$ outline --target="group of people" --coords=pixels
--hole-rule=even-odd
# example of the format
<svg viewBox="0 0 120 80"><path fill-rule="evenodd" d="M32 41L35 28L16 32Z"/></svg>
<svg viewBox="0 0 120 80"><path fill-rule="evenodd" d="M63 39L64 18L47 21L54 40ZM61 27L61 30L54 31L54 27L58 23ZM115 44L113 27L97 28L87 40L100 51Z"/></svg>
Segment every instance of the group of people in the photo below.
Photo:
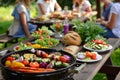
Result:
<svg viewBox="0 0 120 80"><path fill-rule="evenodd" d="M22 38L26 36L29 38L33 37L31 35L31 34L34 30L35 31L37 26L27 22L31 20L30 15L30 3L34 0L17 0L16 3L14 10L12 14L12 15L14 18L13 24L12 24L8 30L8 35L15 37L20 37ZM97 19L97 21L101 22L103 29L104 27L107 31L105 35L105 36L110 37L120 38L120 22L119 24L120 19L120 15L119 14L120 10L119 6L120 8L120 1L118 0L114 0L117 2L113 4L110 0L102 0L100 1L104 3L103 15L104 19L100 18L102 19ZM39 16L43 15L47 13L51 13L55 11L61 11L62 9L59 4L58 4L56 0L39 0L37 1L38 11L38 16ZM90 2L87 0L73 0L73 11L80 12L78 11L83 11L87 13L91 12L92 10Z"/></svg>

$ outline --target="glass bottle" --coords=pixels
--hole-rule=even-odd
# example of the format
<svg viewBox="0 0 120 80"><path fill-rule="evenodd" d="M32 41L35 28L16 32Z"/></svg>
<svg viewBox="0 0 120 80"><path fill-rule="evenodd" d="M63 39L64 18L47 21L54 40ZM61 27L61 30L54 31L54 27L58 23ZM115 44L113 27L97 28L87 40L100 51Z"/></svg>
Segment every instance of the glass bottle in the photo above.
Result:
<svg viewBox="0 0 120 80"><path fill-rule="evenodd" d="M69 30L69 21L67 17L66 17L64 21L64 36Z"/></svg>

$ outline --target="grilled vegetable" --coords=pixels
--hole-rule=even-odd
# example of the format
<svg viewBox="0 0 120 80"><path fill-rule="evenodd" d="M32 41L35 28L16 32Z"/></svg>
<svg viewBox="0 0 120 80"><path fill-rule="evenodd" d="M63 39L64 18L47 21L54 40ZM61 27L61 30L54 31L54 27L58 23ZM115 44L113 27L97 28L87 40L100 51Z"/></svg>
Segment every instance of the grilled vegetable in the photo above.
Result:
<svg viewBox="0 0 120 80"><path fill-rule="evenodd" d="M62 66L62 62L61 61L57 61L56 63L55 61L55 67L61 67Z"/></svg>
<svg viewBox="0 0 120 80"><path fill-rule="evenodd" d="M42 62L50 63L50 59L48 58L44 58L43 57Z"/></svg>
<svg viewBox="0 0 120 80"><path fill-rule="evenodd" d="M69 64L67 63L63 63L62 66L65 67L69 66Z"/></svg>
<svg viewBox="0 0 120 80"><path fill-rule="evenodd" d="M30 62L29 66L30 64L30 67L36 68L39 68L39 63L37 62Z"/></svg>

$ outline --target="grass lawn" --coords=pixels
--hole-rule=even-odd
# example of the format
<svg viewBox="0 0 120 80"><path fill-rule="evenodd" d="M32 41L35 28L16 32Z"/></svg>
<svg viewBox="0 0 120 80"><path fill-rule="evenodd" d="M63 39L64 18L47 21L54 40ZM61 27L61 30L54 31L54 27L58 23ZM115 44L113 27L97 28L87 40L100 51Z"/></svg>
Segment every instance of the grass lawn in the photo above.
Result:
<svg viewBox="0 0 120 80"><path fill-rule="evenodd" d="M13 7L11 6L9 7L0 7L1 12L0 13L0 31L1 29L0 34L1 34L7 31L8 28L12 22L12 18L13 19L11 15L12 11L13 11Z"/></svg>
<svg viewBox="0 0 120 80"><path fill-rule="evenodd" d="M1 34L7 31L7 30L12 23L12 19L13 19L11 15L13 8L13 6L9 6L11 7L0 7L0 34ZM119 66L120 66L120 48L119 48L115 50L111 56L112 60L113 60L113 64ZM98 73L94 78L93 80L107 80L107 79L105 75L105 74ZM35 5L32 5L31 10L32 15L31 13L32 18L33 17L36 17L36 13L37 13ZM5 44L0 44L0 49L2 49L4 45Z"/></svg>

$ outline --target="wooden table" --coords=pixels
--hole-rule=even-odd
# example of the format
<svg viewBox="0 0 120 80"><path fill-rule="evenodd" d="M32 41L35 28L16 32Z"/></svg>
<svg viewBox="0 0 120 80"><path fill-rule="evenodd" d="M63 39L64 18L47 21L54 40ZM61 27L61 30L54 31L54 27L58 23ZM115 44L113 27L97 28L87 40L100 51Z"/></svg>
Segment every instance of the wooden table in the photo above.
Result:
<svg viewBox="0 0 120 80"><path fill-rule="evenodd" d="M87 64L81 71L80 70L78 74L74 74L73 78L76 80L92 80L96 74L100 71L106 73L104 70L104 67L106 70L106 65L107 67L109 63L111 66L113 65L111 64L110 63L111 63L110 58L111 53L112 55L113 50L115 50L119 45L120 47L120 39L110 38L109 40L108 38L108 43L112 45L113 47L113 49L109 51L102 53L99 54L103 56L101 57L103 57L101 61L96 62L92 63L87 63ZM11 51L12 50L14 46L18 45L20 43L16 43L18 44L15 44L11 46L4 49L4 50L7 49ZM57 49L62 49L63 47L61 44L56 47L53 48ZM115 70L118 70L114 72L118 73L120 69L120 68L115 68ZM114 80L114 79L117 74L113 76L114 77L107 80ZM112 75L110 73L110 70L108 74L107 72L108 76L109 78L110 76L108 75ZM84 50L81 46L80 48L80 51ZM23 42L29 41L27 40ZM31 40L33 40L32 38ZM30 42L30 39L29 40Z"/></svg>
<svg viewBox="0 0 120 80"><path fill-rule="evenodd" d="M101 53L100 54L102 55L103 59L101 61L93 63L87 64L87 65L83 70L78 73L80 74L75 74L74 77L76 80L92 80L97 73L98 73L101 68L107 65L106 62L110 57L111 53L112 55L113 50L117 48L119 45L120 47L120 39L108 39L108 41L113 47L113 49L107 52ZM116 78L115 77L117 74L114 76L112 74L112 77ZM115 80L112 78L110 79L107 80ZM104 73L104 68L103 71ZM118 72L117 70L116 72ZM110 73L110 70L109 71Z"/></svg>

